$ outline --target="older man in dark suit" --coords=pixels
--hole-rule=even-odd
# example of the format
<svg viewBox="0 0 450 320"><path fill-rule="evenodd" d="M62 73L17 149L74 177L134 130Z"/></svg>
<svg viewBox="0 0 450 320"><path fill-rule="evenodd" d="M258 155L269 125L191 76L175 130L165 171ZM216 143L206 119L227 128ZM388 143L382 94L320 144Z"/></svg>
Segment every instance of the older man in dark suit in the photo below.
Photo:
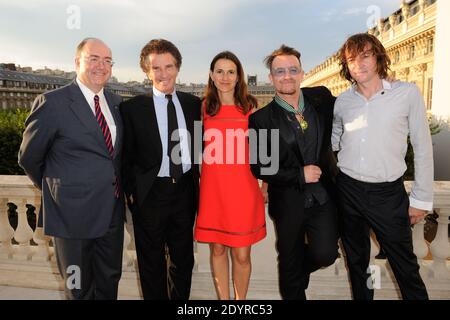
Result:
<svg viewBox="0 0 450 320"><path fill-rule="evenodd" d="M77 77L71 84L56 90L48 92L38 97L26 122L26 127L19 153L19 163L32 181L42 192L42 205L40 219L43 224L45 234L54 236L55 249L59 270L65 282L65 291L68 299L116 299L121 275L124 219L124 201L120 186L121 149L122 145L122 126L118 105L121 101L120 97L103 89L110 76L113 63L111 51L100 39L86 38L78 45L75 60Z"/></svg>
<svg viewBox="0 0 450 320"><path fill-rule="evenodd" d="M175 84L182 60L181 54L174 44L164 39L153 39L141 51L141 67L153 84L152 93L135 97L121 104L121 110L124 123L124 160L123 171L125 192L132 212L140 279L144 299L188 299L190 294L192 271L194 263L193 246L193 226L197 207L199 170L194 160L198 156L193 148L194 122L200 120L200 99L190 94L176 91Z"/></svg>

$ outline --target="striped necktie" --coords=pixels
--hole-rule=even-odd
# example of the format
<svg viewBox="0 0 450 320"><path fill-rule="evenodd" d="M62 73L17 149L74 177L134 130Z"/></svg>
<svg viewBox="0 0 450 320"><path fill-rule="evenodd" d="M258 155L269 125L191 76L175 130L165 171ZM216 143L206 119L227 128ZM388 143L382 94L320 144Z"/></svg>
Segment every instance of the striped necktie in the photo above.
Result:
<svg viewBox="0 0 450 320"><path fill-rule="evenodd" d="M95 94L94 98L95 106L95 113L96 119L102 131L105 143L107 147L111 159L113 159L114 153L114 149L112 141L112 137L107 123L105 118L101 110L101 109L99 101L99 96ZM119 189L118 180L116 176L115 183L115 190L114 194L116 198L119 198Z"/></svg>

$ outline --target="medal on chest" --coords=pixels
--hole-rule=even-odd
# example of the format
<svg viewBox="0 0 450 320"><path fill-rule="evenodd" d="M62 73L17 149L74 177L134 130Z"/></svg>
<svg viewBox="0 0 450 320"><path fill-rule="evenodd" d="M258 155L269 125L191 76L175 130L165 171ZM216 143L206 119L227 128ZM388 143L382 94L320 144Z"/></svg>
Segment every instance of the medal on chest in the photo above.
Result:
<svg viewBox="0 0 450 320"><path fill-rule="evenodd" d="M297 113L296 118L300 125L300 127L303 132L308 129L308 123L305 119L303 115L304 114L298 114Z"/></svg>

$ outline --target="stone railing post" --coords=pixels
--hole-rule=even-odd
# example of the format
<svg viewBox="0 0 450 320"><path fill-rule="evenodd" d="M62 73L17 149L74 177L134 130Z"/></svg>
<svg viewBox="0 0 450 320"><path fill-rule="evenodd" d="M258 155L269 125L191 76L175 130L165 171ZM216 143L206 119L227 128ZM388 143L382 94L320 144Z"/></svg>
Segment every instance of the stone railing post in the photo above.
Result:
<svg viewBox="0 0 450 320"><path fill-rule="evenodd" d="M3 198L0 198L0 259L8 259L12 257L13 251L13 247L11 241L14 235L14 230L11 226L9 222L8 215L7 199Z"/></svg>
<svg viewBox="0 0 450 320"><path fill-rule="evenodd" d="M423 219L423 220L415 225L412 231L413 241L414 252L418 259L423 259L428 255L429 251L425 238L424 233L425 219Z"/></svg>
<svg viewBox="0 0 450 320"><path fill-rule="evenodd" d="M450 270L447 264L447 259L450 258L450 244L449 240L448 231L450 212L450 208L441 208L436 210L439 214L439 218L437 219L438 225L436 236L434 240L431 244L431 250L433 257L433 272L435 278L446 279L450 279Z"/></svg>
<svg viewBox="0 0 450 320"><path fill-rule="evenodd" d="M339 257L336 261L335 264L336 264L335 268L337 275L343 275L347 274L346 263L345 251L343 249L343 245L341 240L339 238L338 245L338 249Z"/></svg>
<svg viewBox="0 0 450 320"><path fill-rule="evenodd" d="M430 274L429 272L430 270L427 265L423 263L424 258L428 256L429 252L429 248L426 242L425 237L425 229L424 231L425 223L425 219L415 225L412 231L413 242L413 246L414 252L417 257L420 268L420 272L423 278L428 278Z"/></svg>
<svg viewBox="0 0 450 320"><path fill-rule="evenodd" d="M17 205L18 221L17 227L14 234L14 238L19 244L16 251L13 256L13 259L20 260L28 260L31 253L31 248L30 241L33 237L33 231L28 222L27 217L27 206L26 208L27 200L25 199L21 199L17 201L10 201Z"/></svg>
<svg viewBox="0 0 450 320"><path fill-rule="evenodd" d="M52 254L50 249L49 244L51 237L45 235L42 227L38 227L39 211L41 204L41 198L36 196L31 204L35 207L36 225L33 236L33 240L37 245L31 258L32 261L39 261L41 262L50 260Z"/></svg>
<svg viewBox="0 0 450 320"><path fill-rule="evenodd" d="M125 222L124 229L124 234L123 251L122 266L123 270L127 270L132 264L133 262L131 254L129 252L128 248L130 244L131 240L131 238L130 234L127 229L127 225Z"/></svg>

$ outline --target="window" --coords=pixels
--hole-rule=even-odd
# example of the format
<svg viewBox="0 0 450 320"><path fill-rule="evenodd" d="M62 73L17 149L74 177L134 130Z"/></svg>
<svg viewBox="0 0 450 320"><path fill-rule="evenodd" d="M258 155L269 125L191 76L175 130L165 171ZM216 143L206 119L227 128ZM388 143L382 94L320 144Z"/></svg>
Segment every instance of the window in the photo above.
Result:
<svg viewBox="0 0 450 320"><path fill-rule="evenodd" d="M425 5L425 6L429 6L435 3L437 1L435 0L426 0Z"/></svg>
<svg viewBox="0 0 450 320"><path fill-rule="evenodd" d="M402 23L404 20L404 19L403 15L399 14L397 17L396 22L398 24Z"/></svg>
<svg viewBox="0 0 450 320"><path fill-rule="evenodd" d="M416 46L412 45L409 47L408 54L408 60L411 60L415 58L415 47Z"/></svg>
<svg viewBox="0 0 450 320"><path fill-rule="evenodd" d="M428 84L427 101L427 110L431 110L432 106L432 102L433 86L433 78L429 78L428 80Z"/></svg>
<svg viewBox="0 0 450 320"><path fill-rule="evenodd" d="M434 38L429 38L428 40L427 38L426 50L426 54L430 54L433 53L434 49Z"/></svg>
<svg viewBox="0 0 450 320"><path fill-rule="evenodd" d="M399 63L400 61L400 52L401 51L397 50L394 55L394 63Z"/></svg>
<svg viewBox="0 0 450 320"><path fill-rule="evenodd" d="M2 80L0 80L0 87L3 87L4 81Z"/></svg>
<svg viewBox="0 0 450 320"><path fill-rule="evenodd" d="M419 5L415 5L411 7L410 10L410 16L414 16L415 15L419 12L419 7L420 9Z"/></svg>

